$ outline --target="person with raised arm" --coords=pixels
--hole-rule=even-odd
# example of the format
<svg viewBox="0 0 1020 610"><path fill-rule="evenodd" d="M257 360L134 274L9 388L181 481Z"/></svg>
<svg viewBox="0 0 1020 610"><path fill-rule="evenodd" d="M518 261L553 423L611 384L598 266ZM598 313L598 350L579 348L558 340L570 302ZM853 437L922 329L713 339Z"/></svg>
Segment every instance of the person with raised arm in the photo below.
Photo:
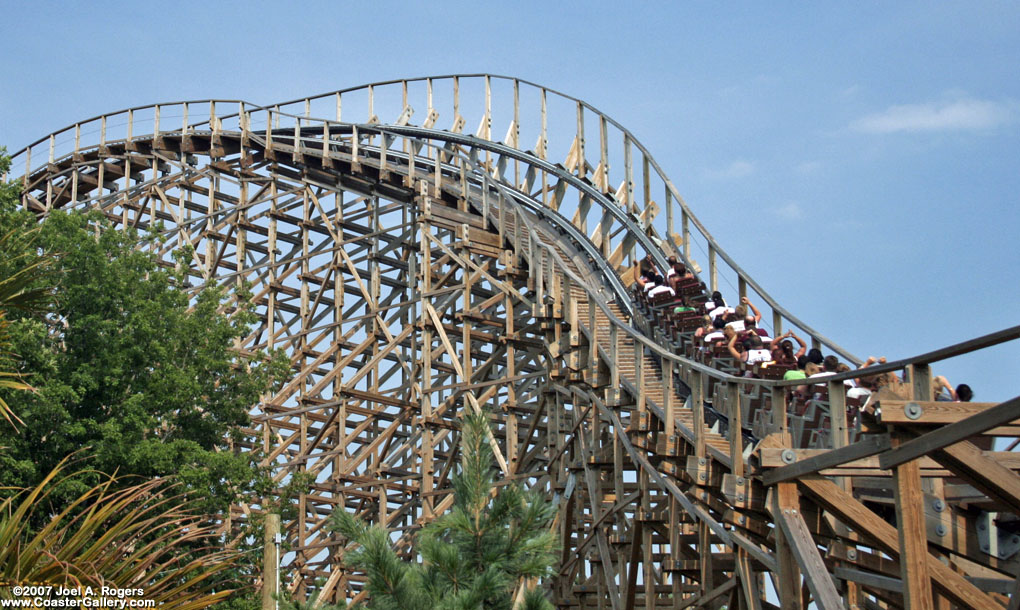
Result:
<svg viewBox="0 0 1020 610"><path fill-rule="evenodd" d="M807 347L805 342L791 330L775 338L772 343L772 358L778 363L787 365L794 364L806 353ZM794 352L792 343L787 338L793 338L800 346L798 351Z"/></svg>
<svg viewBox="0 0 1020 610"><path fill-rule="evenodd" d="M730 354L737 360L750 366L759 363L769 362L772 360L771 355L768 350L764 349L763 343L760 337L756 334L750 334L741 345L743 351L736 349L737 335L735 331L730 338L727 346Z"/></svg>

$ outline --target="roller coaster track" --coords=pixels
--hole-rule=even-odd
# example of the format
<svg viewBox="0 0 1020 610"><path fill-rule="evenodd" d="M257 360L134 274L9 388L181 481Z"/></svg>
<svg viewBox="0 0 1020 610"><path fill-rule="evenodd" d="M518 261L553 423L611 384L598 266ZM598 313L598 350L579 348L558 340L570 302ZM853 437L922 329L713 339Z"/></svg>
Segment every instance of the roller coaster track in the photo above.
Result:
<svg viewBox="0 0 1020 610"><path fill-rule="evenodd" d="M1000 404L935 402L931 393L932 362L1020 338L1020 326L870 370L873 374L904 370L909 383L860 405L847 397L843 381L855 373L832 375L799 395L790 392L798 382L744 376L741 366L725 356L706 360L692 345L692 324L632 298L628 269L647 252L664 268L671 253L698 272L691 298L719 289L764 305L773 336L793 327L853 366L860 360L792 315L736 264L701 224L647 150L621 125L583 101L520 79L478 74L388 81L266 107L230 99L180 102L134 108L75 123L14 154L25 207L42 215L59 208L98 208L117 226L157 229L166 239L147 243L169 265L173 250L190 245L193 288L247 286L261 320L237 348L244 352L282 348L291 358L293 375L281 390L251 407L251 426L235 450L252 451L282 485L302 471L314 481L296 500L297 518L285 524L284 585L301 597L320 593L320 599L364 599L364 575L341 567L346 542L324 528L326 517L339 506L390 529L404 550L419 527L452 506L449 477L455 465L459 413L487 409L503 484L516 480L547 494L557 507L562 550L556 576L546 585L556 605L563 608L808 607L1017 607L1020 554L1020 455L991 449L987 437L1018 437L1020 398ZM234 508L225 528L263 511L267 497Z"/></svg>

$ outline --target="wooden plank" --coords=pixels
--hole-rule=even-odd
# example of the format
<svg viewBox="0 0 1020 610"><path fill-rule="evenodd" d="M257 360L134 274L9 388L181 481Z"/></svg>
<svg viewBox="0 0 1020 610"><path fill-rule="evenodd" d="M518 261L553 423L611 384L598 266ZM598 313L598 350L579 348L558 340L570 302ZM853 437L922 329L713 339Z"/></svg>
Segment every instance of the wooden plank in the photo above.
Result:
<svg viewBox="0 0 1020 610"><path fill-rule="evenodd" d="M753 570L749 556L743 549L737 549L736 554L736 565L739 578L741 582L742 599L747 610L761 610L762 606L761 601L756 574Z"/></svg>
<svg viewBox="0 0 1020 610"><path fill-rule="evenodd" d="M991 428L1013 421L1020 413L1020 395L1008 401L959 421L918 437L880 456L881 467L887 469L980 434Z"/></svg>
<svg viewBox="0 0 1020 610"><path fill-rule="evenodd" d="M643 526L641 521L636 521L633 526L631 532L632 537L629 560L627 579L624 598L624 610L633 610L635 606L637 583L638 569L641 563L641 541L643 534Z"/></svg>
<svg viewBox="0 0 1020 610"><path fill-rule="evenodd" d="M841 469L875 470L876 472L867 476L891 476L892 471L881 469L878 454L872 456L859 458L815 471L822 474L838 474ZM987 451L981 450L981 457L994 461L1011 470L1020 470L1020 452L1002 451ZM764 469L777 469L790 465L784 462L782 453L785 449L774 447L765 447L760 449L760 466ZM932 458L925 456L918 459L922 472L922 477L926 476L927 469L937 473L929 476L950 476L945 468ZM831 449L791 449L794 455L795 463L829 453Z"/></svg>
<svg viewBox="0 0 1020 610"><path fill-rule="evenodd" d="M894 400L881 400L875 404L880 410L880 422L887 424L906 424L910 425L929 424L952 424L966 418L984 412L1000 403L951 402L947 401ZM1015 425L1020 425L1019 419ZM908 417L908 405L910 413Z"/></svg>
<svg viewBox="0 0 1020 610"><path fill-rule="evenodd" d="M888 435L869 436L858 442L841 448L822 452L814 456L779 468L775 468L764 473L761 480L764 485L770 485L815 473L820 469L828 468L877 454L888 449L891 445ZM792 451L786 456L792 456L796 459L796 453L789 449L779 448L770 448L762 451L768 451L772 454L778 454L782 460L784 451Z"/></svg>
<svg viewBox="0 0 1020 610"><path fill-rule="evenodd" d="M855 582L871 588L881 589L898 593L902 593L903 589L903 582L899 579L863 570L841 567L836 567L833 571L834 575L838 578Z"/></svg>
<svg viewBox="0 0 1020 610"><path fill-rule="evenodd" d="M934 610L930 576L926 559L928 552L925 519L923 510L924 498L921 489L921 481L918 460L912 460L896 467L894 474L894 491L900 558L900 576L903 583L903 591L907 610Z"/></svg>
<svg viewBox="0 0 1020 610"><path fill-rule="evenodd" d="M981 450L969 442L961 442L934 452L931 457L995 501L1008 507L1016 514L1020 514L1020 476L998 462L983 456Z"/></svg>
<svg viewBox="0 0 1020 610"><path fill-rule="evenodd" d="M783 608L798 610L803 607L800 592L801 587L800 583L801 579L800 572L789 541L785 535L778 535L776 542L778 591L780 604ZM784 482L779 484L773 489L772 508L773 521L784 508L799 508L800 503L796 484Z"/></svg>
<svg viewBox="0 0 1020 610"><path fill-rule="evenodd" d="M876 542L881 550L894 557L899 557L898 535L895 527L866 507L851 495L828 480L813 478L804 478L798 481L799 486L810 493L815 502L862 535ZM961 575L929 553L926 557L929 571L939 591L956 603L968 608L980 609L1001 607L995 600L976 587Z"/></svg>
<svg viewBox="0 0 1020 610"><path fill-rule="evenodd" d="M782 508L774 516L783 533L812 593L816 605L824 610L838 610L843 608L843 604L810 532L799 511L793 508Z"/></svg>

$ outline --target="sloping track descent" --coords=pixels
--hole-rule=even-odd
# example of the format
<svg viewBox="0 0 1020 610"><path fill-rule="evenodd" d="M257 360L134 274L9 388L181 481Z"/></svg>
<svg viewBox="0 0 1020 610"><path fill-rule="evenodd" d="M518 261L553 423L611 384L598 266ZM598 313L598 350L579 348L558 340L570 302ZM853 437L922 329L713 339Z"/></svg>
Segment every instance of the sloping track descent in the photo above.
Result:
<svg viewBox="0 0 1020 610"><path fill-rule="evenodd" d="M550 595L559 607L621 608L744 607L1017 607L1016 577L1020 568L1020 455L986 450L980 436L1017 437L1018 399L999 404L933 402L931 363L1020 337L1020 327L870 370L875 373L904 370L908 383L861 406L846 397L843 374L825 379L794 399L792 382L749 377L729 358L703 359L691 346L692 324L634 300L629 289L632 263L650 252L662 269L674 254L699 273L689 296L696 301L715 288L763 304L773 337L792 327L853 366L861 362L781 307L719 247L645 148L626 129L585 102L523 80L491 75L462 75L388 81L264 107L230 99L167 103L119 111L69 126L14 154L25 206L41 215L58 208L97 207L118 227L160 227L167 239L150 245L169 263L172 250L190 244L194 288L248 285L261 320L238 350L285 349L294 374L282 390L253 406L247 440L233 449L255 452L281 484L300 471L315 480L297 499L297 518L285 524L284 583L299 597L321 592L321 599L362 599L363 575L341 569L346 542L325 530L325 518L339 506L390 529L405 550L415 530L450 507L459 414L485 408L492 418L494 451L505 482L519 480L557 503L562 554ZM261 511L263 498L235 508L225 529Z"/></svg>

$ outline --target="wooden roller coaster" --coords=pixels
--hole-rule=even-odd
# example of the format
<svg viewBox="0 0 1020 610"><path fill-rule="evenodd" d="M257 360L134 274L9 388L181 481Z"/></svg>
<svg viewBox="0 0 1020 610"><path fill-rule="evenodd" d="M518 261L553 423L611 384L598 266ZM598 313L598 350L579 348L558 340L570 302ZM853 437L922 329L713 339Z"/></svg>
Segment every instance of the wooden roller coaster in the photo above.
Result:
<svg viewBox="0 0 1020 610"><path fill-rule="evenodd" d="M118 227L159 228L167 239L150 244L166 261L180 246L192 246L193 288L246 286L262 320L237 350L285 349L294 374L280 391L252 406L247 439L233 450L255 452L281 485L301 471L315 481L297 499L297 519L284 524L284 585L300 597L319 592L321 600L363 599L364 575L341 568L346 542L325 529L326 517L339 506L390 529L405 550L416 529L449 508L460 413L485 409L492 419L494 450L503 478L542 491L557 505L562 552L549 597L561 608L945 608L1017 608L1020 603L1020 455L1008 439L995 451L987 439L1020 437L1020 397L1001 404L939 402L931 395L933 362L1020 338L1020 326L920 356L869 368L871 374L905 371L898 393L877 392L866 403L847 396L844 384L856 371L822 378L802 392L770 373L753 377L724 353L708 360L691 347L695 322L633 297L630 268L648 252L662 269L673 254L698 273L683 289L694 304L722 285L763 305L774 336L795 328L853 367L861 361L782 308L719 247L645 148L624 127L583 101L519 79L485 74L388 81L266 107L229 99L183 102L133 108L76 123L14 154L25 206L41 215L58 208L99 208ZM263 498L235 508L226 527L262 510Z"/></svg>

